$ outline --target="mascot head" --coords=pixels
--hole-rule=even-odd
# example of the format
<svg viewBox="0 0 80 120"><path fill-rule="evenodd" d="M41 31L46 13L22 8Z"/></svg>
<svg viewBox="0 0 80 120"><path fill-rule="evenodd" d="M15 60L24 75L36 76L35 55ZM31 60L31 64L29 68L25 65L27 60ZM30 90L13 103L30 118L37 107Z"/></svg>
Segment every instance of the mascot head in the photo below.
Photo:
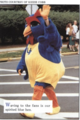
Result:
<svg viewBox="0 0 80 120"><path fill-rule="evenodd" d="M59 51L62 45L62 41L59 33L55 25L48 16L50 11L50 8L52 8L48 5L43 5L42 9L37 10L36 13L30 16L25 19L26 21L27 26L24 31L23 33L24 37L27 37L27 39L26 43L29 44L27 43L32 44L34 44L38 42L39 42L39 43L41 47L42 50L42 48L44 49L49 51L47 52L52 52L54 49L58 51ZM47 27L45 21L47 19L49 20L49 24Z"/></svg>
<svg viewBox="0 0 80 120"><path fill-rule="evenodd" d="M45 23L43 17L42 18L38 9L35 14L30 16L25 19L26 21L27 26L26 27L23 33L24 37L27 37L27 39L26 43L29 44L27 43L34 44L38 42L38 38L40 35L44 35L44 27Z"/></svg>

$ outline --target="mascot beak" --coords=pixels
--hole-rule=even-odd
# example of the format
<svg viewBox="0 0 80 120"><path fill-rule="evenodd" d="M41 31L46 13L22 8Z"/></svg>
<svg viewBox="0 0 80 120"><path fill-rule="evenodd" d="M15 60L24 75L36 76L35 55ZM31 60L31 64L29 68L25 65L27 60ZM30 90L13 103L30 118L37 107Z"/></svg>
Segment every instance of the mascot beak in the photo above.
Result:
<svg viewBox="0 0 80 120"><path fill-rule="evenodd" d="M32 33L30 26L28 25L24 30L23 34L24 36L25 37L26 37Z"/></svg>
<svg viewBox="0 0 80 120"><path fill-rule="evenodd" d="M25 28L23 33L24 37L26 37L32 33L31 27L35 26L41 23L40 22L37 18L39 16L41 16L39 10L37 10L35 14L32 16L30 16L25 19L27 24L27 27ZM36 23L36 24L35 25L35 23Z"/></svg>

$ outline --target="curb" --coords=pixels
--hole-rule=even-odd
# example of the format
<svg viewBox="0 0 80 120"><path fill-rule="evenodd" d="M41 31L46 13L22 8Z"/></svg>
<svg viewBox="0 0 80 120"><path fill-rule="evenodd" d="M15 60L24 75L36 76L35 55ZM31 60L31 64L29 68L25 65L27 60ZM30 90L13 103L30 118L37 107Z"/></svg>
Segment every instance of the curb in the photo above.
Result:
<svg viewBox="0 0 80 120"><path fill-rule="evenodd" d="M20 57L16 58L2 58L1 57L0 62L12 61L19 60L22 58Z"/></svg>
<svg viewBox="0 0 80 120"><path fill-rule="evenodd" d="M1 57L0 62L4 62L11 61L20 60L21 58L22 57L18 57L16 58L2 58ZM61 52L62 56L73 55L78 54L78 52L65 52L67 53L62 53Z"/></svg>
<svg viewBox="0 0 80 120"><path fill-rule="evenodd" d="M63 53L61 54L65 56L68 55L74 55L79 53L77 52L65 52L67 53Z"/></svg>

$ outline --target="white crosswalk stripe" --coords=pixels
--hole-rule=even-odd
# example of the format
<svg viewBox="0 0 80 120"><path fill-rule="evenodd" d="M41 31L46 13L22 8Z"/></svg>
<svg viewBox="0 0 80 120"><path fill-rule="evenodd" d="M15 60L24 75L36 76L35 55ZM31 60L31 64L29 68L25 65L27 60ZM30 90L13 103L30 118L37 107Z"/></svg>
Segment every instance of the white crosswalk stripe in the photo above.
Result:
<svg viewBox="0 0 80 120"><path fill-rule="evenodd" d="M0 85L29 85L31 83L29 82L0 82ZM59 81L58 84L79 84L79 81Z"/></svg>
<svg viewBox="0 0 80 120"><path fill-rule="evenodd" d="M63 120L61 119L74 118L78 118L79 117L79 113L75 112L66 112L68 113L64 112L60 112L60 113L53 115L49 116L51 115L43 114L44 113L40 114L35 114L35 116L40 118L43 119L59 119Z"/></svg>
<svg viewBox="0 0 80 120"><path fill-rule="evenodd" d="M67 76L63 75L65 76L62 76L62 78L67 79L75 80L79 80L79 78L77 77ZM11 76L19 76L19 74L0 74L0 77ZM21 75L25 75L25 73L24 73Z"/></svg>
<svg viewBox="0 0 80 120"><path fill-rule="evenodd" d="M33 93L10 93L12 94L8 93L9 94L5 93L4 94L0 94L0 97L32 97ZM56 93L56 96L59 97L79 97L79 93ZM45 93L44 95L43 93L43 97L46 97Z"/></svg>

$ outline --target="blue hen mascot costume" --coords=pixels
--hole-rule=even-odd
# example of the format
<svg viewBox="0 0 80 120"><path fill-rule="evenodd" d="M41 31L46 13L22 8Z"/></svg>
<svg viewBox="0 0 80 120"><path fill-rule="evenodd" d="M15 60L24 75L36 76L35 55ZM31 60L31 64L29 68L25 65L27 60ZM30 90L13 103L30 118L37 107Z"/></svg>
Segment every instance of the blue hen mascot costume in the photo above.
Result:
<svg viewBox="0 0 80 120"><path fill-rule="evenodd" d="M54 91L58 82L65 72L65 68L59 53L60 49L62 45L62 41L59 33L55 25L54 24L48 16L50 11L50 6L48 5L43 5L43 8L36 11L36 13L30 16L25 19L27 23L27 27L25 28L23 34L25 38L27 35L27 46L22 55L22 57L17 67L17 71L21 76L21 74L24 70L26 71L26 75L24 76L24 80L25 79L29 78L30 84L34 89L34 94L33 92L32 100L41 100L43 93L44 93L47 95L48 99L53 101L52 112L53 113L46 113L50 115L54 114L59 113L60 109L56 95ZM31 118L33 118L35 114L33 113L21 113L21 115Z"/></svg>

